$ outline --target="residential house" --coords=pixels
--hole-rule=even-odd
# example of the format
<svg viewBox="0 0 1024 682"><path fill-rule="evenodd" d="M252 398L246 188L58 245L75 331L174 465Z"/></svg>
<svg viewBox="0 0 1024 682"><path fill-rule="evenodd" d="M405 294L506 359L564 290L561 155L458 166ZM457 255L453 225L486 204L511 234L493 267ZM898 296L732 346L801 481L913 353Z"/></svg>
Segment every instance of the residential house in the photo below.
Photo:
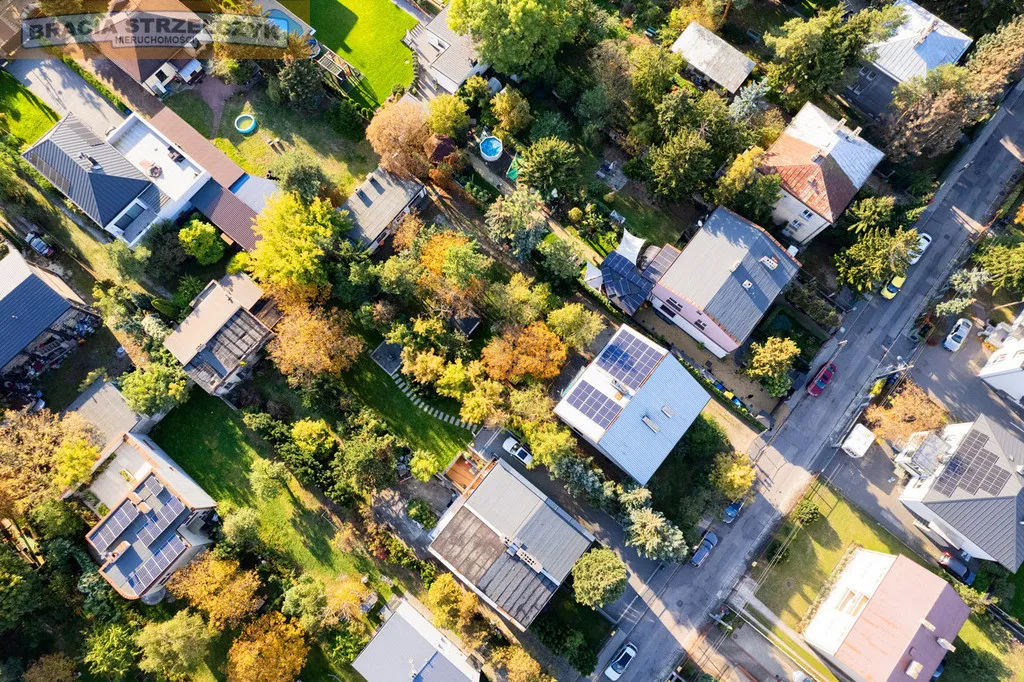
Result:
<svg viewBox="0 0 1024 682"><path fill-rule="evenodd" d="M10 246L7 255L0 259L0 377L8 378L34 376L41 373L79 347L81 338L101 325L99 317L58 275L29 262Z"/></svg>
<svg viewBox="0 0 1024 682"><path fill-rule="evenodd" d="M840 573L828 587L828 591L803 634L804 640L846 679L856 682L923 682L932 679L947 653L955 650L953 643L971 611L948 581L901 555L891 555L858 548L848 558Z"/></svg>
<svg viewBox="0 0 1024 682"><path fill-rule="evenodd" d="M778 174L782 181L780 198L774 206L773 217L776 222L785 225L783 233L795 242L805 244L838 219L885 155L859 136L860 128L851 130L845 126L845 119L837 121L809 101L801 109L782 134L763 156L758 170L767 174Z"/></svg>
<svg viewBox="0 0 1024 682"><path fill-rule="evenodd" d="M208 526L217 503L147 436L126 433L106 446L93 469L92 478L82 496L103 518L85 535L89 548L101 564L99 572L121 596L127 599L140 599L149 604L158 602L164 594L164 587L173 573L184 567L211 542Z"/></svg>
<svg viewBox="0 0 1024 682"><path fill-rule="evenodd" d="M448 7L446 6L426 24L418 24L407 32L403 41L416 55L421 66L433 81L448 93L454 94L465 81L472 76L484 73L489 65L480 61L473 45L472 37L467 34L461 35L456 33L450 28L448 18Z"/></svg>
<svg viewBox="0 0 1024 682"><path fill-rule="evenodd" d="M678 326L720 358L734 351L744 343L782 290L793 280L801 266L795 257L762 228L726 208L718 207L681 252L669 245L649 257L643 276L654 283L649 298L654 309L662 317Z"/></svg>
<svg viewBox="0 0 1024 682"><path fill-rule="evenodd" d="M685 368L664 349L631 328L623 324L594 360L577 375L565 390L554 412L578 434L639 483L646 485L650 479L710 400L709 395Z"/></svg>
<svg viewBox="0 0 1024 682"><path fill-rule="evenodd" d="M102 442L106 444L121 437L123 433L147 434L163 415L148 416L131 409L118 388L112 381L101 378L95 381L88 387L67 407L66 412L76 414L92 425Z"/></svg>
<svg viewBox="0 0 1024 682"><path fill-rule="evenodd" d="M947 64L956 64L972 43L971 38L940 19L927 10L911 0L898 0L894 4L904 10L905 20L892 37L882 42L869 45L867 53L873 55L860 70L855 82L848 86L846 93L853 104L878 120L889 107L896 86L913 78L925 76L931 69Z"/></svg>
<svg viewBox="0 0 1024 682"><path fill-rule="evenodd" d="M1019 436L1003 428L984 416L979 416L976 421L949 425L935 432L921 432L913 435L896 458L896 463L912 476L898 499L935 533L954 546L977 558L996 562L1015 573L1024 561L1024 443Z"/></svg>
<svg viewBox="0 0 1024 682"><path fill-rule="evenodd" d="M160 96L166 94L175 80L185 83L195 82L203 73L200 51L201 46L212 43L212 39L202 19L179 0L163 0L159 8L140 9L138 0L132 0L129 6L123 3L110 17L110 23L104 32L109 35L131 35L137 32L128 26L143 26L160 21L172 27L173 34L147 36L142 28L142 38L154 37L167 39L167 44L138 45L113 39L99 39L94 42L101 54L154 95Z"/></svg>
<svg viewBox="0 0 1024 682"><path fill-rule="evenodd" d="M643 274L638 266L645 240L624 230L619 246L605 257L598 268L587 262L584 279L587 285L606 296L609 301L629 317L633 316L647 300L655 283Z"/></svg>
<svg viewBox="0 0 1024 682"><path fill-rule="evenodd" d="M439 630L406 599L401 599L393 612L389 607L384 612L386 620L367 645L352 663L352 667L368 682L393 682L397 680L410 680L414 682L479 682L481 676L464 653Z"/></svg>
<svg viewBox="0 0 1024 682"><path fill-rule="evenodd" d="M353 226L349 234L350 238L371 254L390 236L401 221L426 194L425 186L414 178L406 179L400 178L378 167L341 207L348 212L353 222Z"/></svg>
<svg viewBox="0 0 1024 682"><path fill-rule="evenodd" d="M669 49L685 59L688 68L706 77L731 94L735 94L753 71L755 62L713 32L696 22L691 22Z"/></svg>
<svg viewBox="0 0 1024 682"><path fill-rule="evenodd" d="M1024 311L1010 325L1002 321L986 335L986 344L996 346L996 351L990 355L985 365L979 370L978 375L985 383L1019 405L1024 405Z"/></svg>
<svg viewBox="0 0 1024 682"><path fill-rule="evenodd" d="M269 301L263 297L263 291L244 273L225 275L219 282L213 280L190 304L192 311L165 339L164 345L183 366L188 376L209 394L222 396L229 393L256 361L260 351L273 335L271 329L276 321L277 311Z"/></svg>
<svg viewBox="0 0 1024 682"><path fill-rule="evenodd" d="M525 630L539 614L568 575L573 565L593 543L594 537L577 522L503 460L496 459L487 463L463 493L447 510L431 533L430 553L488 604L518 629Z"/></svg>

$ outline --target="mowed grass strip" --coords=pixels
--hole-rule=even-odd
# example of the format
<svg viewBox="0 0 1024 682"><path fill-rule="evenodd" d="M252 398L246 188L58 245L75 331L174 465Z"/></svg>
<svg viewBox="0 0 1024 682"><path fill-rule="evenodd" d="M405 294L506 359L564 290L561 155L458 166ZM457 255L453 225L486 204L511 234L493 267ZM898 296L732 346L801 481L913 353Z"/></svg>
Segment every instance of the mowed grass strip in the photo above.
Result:
<svg viewBox="0 0 1024 682"><path fill-rule="evenodd" d="M5 118L6 125L12 134L21 140L24 147L33 143L45 134L60 118L53 110L6 71L0 70L0 112Z"/></svg>

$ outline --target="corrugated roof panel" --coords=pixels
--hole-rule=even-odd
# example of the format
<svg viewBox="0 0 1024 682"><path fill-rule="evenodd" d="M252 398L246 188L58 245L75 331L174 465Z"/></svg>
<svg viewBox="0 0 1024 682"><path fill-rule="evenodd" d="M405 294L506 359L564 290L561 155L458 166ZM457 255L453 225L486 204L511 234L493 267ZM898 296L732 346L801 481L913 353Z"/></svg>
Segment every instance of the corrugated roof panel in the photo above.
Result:
<svg viewBox="0 0 1024 682"><path fill-rule="evenodd" d="M4 366L67 311L71 308L71 304L36 274L20 254L12 249L0 262L0 367Z"/></svg>

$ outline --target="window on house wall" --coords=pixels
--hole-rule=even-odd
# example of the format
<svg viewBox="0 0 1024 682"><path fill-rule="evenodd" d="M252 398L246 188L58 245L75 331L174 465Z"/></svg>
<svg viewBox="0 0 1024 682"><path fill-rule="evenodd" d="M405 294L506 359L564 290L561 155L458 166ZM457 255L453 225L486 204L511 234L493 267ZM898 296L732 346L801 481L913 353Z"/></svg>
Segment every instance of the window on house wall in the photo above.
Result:
<svg viewBox="0 0 1024 682"><path fill-rule="evenodd" d="M707 326L706 322L703 320L698 319L693 322L694 326L703 331L706 330Z"/></svg>
<svg viewBox="0 0 1024 682"><path fill-rule="evenodd" d="M804 226L803 222L798 219L793 218L788 225L794 229L798 230Z"/></svg>
<svg viewBox="0 0 1024 682"><path fill-rule="evenodd" d="M814 214L811 210L807 209L802 210L802 215L805 219L809 220L813 218Z"/></svg>
<svg viewBox="0 0 1024 682"><path fill-rule="evenodd" d="M670 317L675 317L676 313L664 304L658 307L661 311Z"/></svg>

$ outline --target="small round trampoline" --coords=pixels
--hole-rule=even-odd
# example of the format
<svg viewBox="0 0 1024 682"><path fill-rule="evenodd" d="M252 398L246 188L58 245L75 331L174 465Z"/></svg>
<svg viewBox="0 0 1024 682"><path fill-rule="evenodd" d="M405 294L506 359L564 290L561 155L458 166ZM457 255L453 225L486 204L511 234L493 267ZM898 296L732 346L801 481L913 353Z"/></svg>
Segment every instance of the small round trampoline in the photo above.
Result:
<svg viewBox="0 0 1024 682"><path fill-rule="evenodd" d="M234 125L237 131L243 134L251 134L257 127L257 122L254 116L250 114L240 114L234 121Z"/></svg>

